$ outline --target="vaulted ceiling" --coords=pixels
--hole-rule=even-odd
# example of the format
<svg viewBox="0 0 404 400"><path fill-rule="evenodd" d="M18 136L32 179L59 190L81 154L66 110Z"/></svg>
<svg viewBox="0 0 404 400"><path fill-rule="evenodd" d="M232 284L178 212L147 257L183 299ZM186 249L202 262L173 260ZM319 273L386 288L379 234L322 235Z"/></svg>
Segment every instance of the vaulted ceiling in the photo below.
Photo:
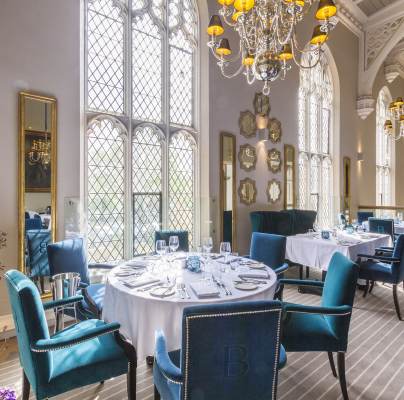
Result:
<svg viewBox="0 0 404 400"><path fill-rule="evenodd" d="M359 7L367 17L369 17L376 13L380 11L385 7L390 5L396 2L396 0L352 0L355 5Z"/></svg>

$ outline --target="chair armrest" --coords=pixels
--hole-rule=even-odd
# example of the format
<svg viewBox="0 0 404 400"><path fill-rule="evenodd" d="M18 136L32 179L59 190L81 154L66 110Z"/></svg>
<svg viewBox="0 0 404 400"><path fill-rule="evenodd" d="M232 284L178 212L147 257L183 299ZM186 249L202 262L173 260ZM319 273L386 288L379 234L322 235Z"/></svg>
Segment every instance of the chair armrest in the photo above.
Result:
<svg viewBox="0 0 404 400"><path fill-rule="evenodd" d="M117 266L119 264L115 263L90 263L92 264L88 264L88 269L107 269L109 270Z"/></svg>
<svg viewBox="0 0 404 400"><path fill-rule="evenodd" d="M93 315L97 316L97 318L101 319L101 316L102 310L99 309L97 305L94 301L92 297L88 294L88 292L86 288L83 288L81 291L82 294L86 303L87 303L88 308Z"/></svg>
<svg viewBox="0 0 404 400"><path fill-rule="evenodd" d="M79 288L83 289L87 287L88 285L88 284L84 282L80 282L79 284Z"/></svg>
<svg viewBox="0 0 404 400"><path fill-rule="evenodd" d="M309 280L289 279L280 279L279 282L282 285L288 284L291 285L308 286L321 287L321 289L324 285L324 282L320 281L313 280Z"/></svg>
<svg viewBox="0 0 404 400"><path fill-rule="evenodd" d="M328 315L339 316L343 316L351 314L352 307L347 305L331 307L314 306L310 306L298 304L288 303L284 303L284 309L285 313L296 313L317 314Z"/></svg>
<svg viewBox="0 0 404 400"><path fill-rule="evenodd" d="M289 266L287 263L284 263L283 265L279 267L274 269L274 272L278 275L282 274L286 271L288 270Z"/></svg>
<svg viewBox="0 0 404 400"><path fill-rule="evenodd" d="M393 263L399 263L400 261L400 259L399 258L383 256L379 255L372 255L358 254L358 258L363 258L376 260Z"/></svg>
<svg viewBox="0 0 404 400"><path fill-rule="evenodd" d="M52 337L48 339L41 339L37 341L33 344L31 344L31 350L34 352L45 352L57 350L73 346L89 340L93 339L102 335L108 334L116 331L120 329L120 324L116 322L112 323L105 323L104 325L93 328L88 329L85 331L78 333L71 334L56 338Z"/></svg>
<svg viewBox="0 0 404 400"><path fill-rule="evenodd" d="M155 347L156 345L155 354L155 361L160 371L164 377L172 383L180 385L184 384L183 383L183 377L181 371L171 360L167 351L166 340L163 331L156 331Z"/></svg>
<svg viewBox="0 0 404 400"><path fill-rule="evenodd" d="M375 251L377 252L381 252L386 253L386 252L391 253L395 250L394 249L393 247L382 246L378 248L377 247Z"/></svg>
<svg viewBox="0 0 404 400"><path fill-rule="evenodd" d="M44 309L47 310L68 305L69 305L80 302L83 300L83 296L79 295L75 295L77 296L74 296L58 300L51 301L44 303L43 304Z"/></svg>

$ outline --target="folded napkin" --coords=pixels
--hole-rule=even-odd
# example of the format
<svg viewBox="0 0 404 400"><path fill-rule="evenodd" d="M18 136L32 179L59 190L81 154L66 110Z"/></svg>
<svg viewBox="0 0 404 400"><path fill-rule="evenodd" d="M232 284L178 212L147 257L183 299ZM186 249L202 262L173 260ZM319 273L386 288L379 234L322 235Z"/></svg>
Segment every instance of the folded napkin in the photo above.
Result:
<svg viewBox="0 0 404 400"><path fill-rule="evenodd" d="M160 280L155 278L149 277L145 277L137 280L127 281L121 281L123 284L124 285L130 288L135 288L151 284L159 282Z"/></svg>
<svg viewBox="0 0 404 400"><path fill-rule="evenodd" d="M262 271L258 270L253 272L248 272L240 274L239 273L239 278L244 279L242 278L265 279L269 279L271 278L267 271Z"/></svg>
<svg viewBox="0 0 404 400"><path fill-rule="evenodd" d="M205 298L216 297L220 295L218 288L211 283L206 281L198 281L200 282L196 282L190 283L190 286L198 298Z"/></svg>
<svg viewBox="0 0 404 400"><path fill-rule="evenodd" d="M148 262L143 260L130 260L132 261L127 261L124 265L124 266L128 266L132 268L145 268L148 266Z"/></svg>

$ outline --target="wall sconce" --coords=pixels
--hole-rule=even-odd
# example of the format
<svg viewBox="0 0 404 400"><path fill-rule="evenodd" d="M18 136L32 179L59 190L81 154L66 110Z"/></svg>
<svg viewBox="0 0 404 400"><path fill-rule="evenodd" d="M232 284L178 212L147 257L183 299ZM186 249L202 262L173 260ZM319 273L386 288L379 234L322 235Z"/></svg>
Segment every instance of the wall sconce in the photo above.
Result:
<svg viewBox="0 0 404 400"><path fill-rule="evenodd" d="M357 155L357 161L359 162L363 162L364 160L363 152L358 152Z"/></svg>
<svg viewBox="0 0 404 400"><path fill-rule="evenodd" d="M268 140L268 136L266 132L266 130L268 126L268 121L269 119L267 115L260 113L256 115L256 125L258 137L259 141L266 141Z"/></svg>
<svg viewBox="0 0 404 400"><path fill-rule="evenodd" d="M267 141L268 139L266 134L266 130L268 127L270 107L269 98L268 96L263 95L263 93L256 93L254 99L254 108L256 119L256 124L257 134L259 141Z"/></svg>

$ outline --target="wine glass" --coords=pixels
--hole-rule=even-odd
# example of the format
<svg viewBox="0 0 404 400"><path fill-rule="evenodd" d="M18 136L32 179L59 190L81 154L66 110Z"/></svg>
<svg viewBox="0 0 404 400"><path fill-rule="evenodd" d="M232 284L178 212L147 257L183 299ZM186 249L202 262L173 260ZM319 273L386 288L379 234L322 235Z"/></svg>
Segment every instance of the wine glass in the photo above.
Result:
<svg viewBox="0 0 404 400"><path fill-rule="evenodd" d="M179 245L179 240L178 236L170 236L169 239L169 247L172 252L174 252L178 249Z"/></svg>
<svg viewBox="0 0 404 400"><path fill-rule="evenodd" d="M231 252L231 246L230 242L221 242L220 247L220 254L224 256L224 260L226 264L227 262L228 256Z"/></svg>
<svg viewBox="0 0 404 400"><path fill-rule="evenodd" d="M161 256L165 254L166 252L166 241L164 240L157 240L155 245L156 253Z"/></svg>
<svg viewBox="0 0 404 400"><path fill-rule="evenodd" d="M210 254L213 247L213 241L212 237L207 237L203 239L203 245L204 251L208 254Z"/></svg>

